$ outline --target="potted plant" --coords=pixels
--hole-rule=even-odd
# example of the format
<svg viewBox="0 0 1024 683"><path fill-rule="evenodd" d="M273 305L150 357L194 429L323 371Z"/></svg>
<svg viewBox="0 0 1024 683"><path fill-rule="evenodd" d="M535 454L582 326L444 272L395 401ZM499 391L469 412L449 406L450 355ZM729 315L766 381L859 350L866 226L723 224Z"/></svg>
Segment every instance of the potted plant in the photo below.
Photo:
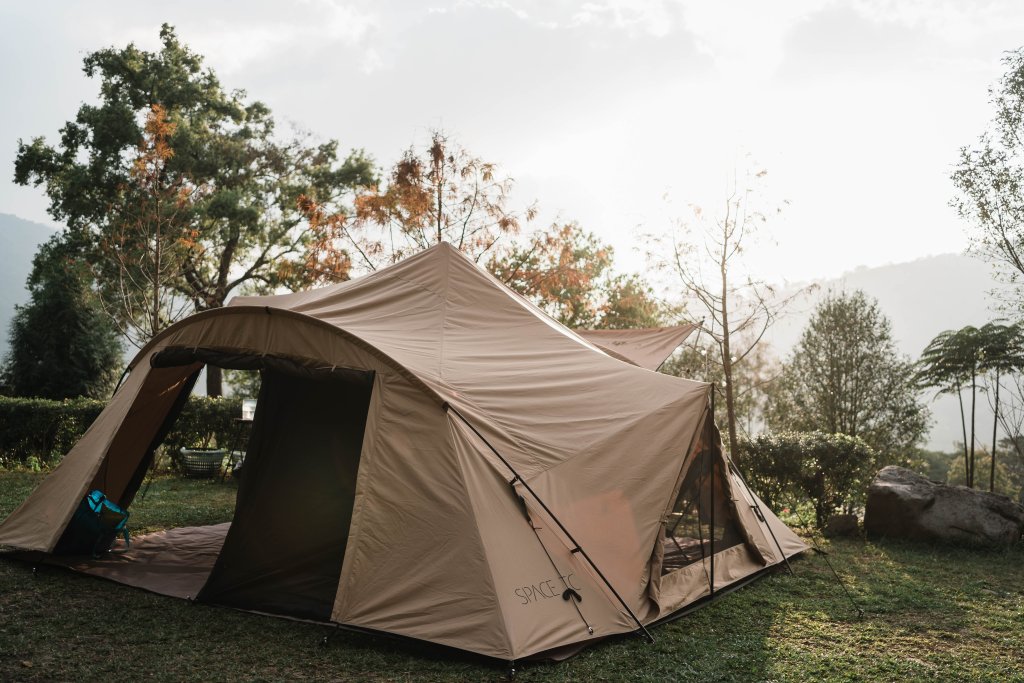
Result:
<svg viewBox="0 0 1024 683"><path fill-rule="evenodd" d="M214 446L215 441L213 429L209 429L201 433L193 446L180 448L177 457L179 465L184 475L191 478L211 478L220 474L224 459L228 450Z"/></svg>

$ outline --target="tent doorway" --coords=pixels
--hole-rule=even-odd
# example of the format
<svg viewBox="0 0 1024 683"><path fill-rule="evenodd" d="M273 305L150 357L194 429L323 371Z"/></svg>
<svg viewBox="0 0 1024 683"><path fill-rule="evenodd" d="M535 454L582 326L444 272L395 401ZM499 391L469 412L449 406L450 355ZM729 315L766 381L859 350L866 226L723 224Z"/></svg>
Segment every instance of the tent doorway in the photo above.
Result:
<svg viewBox="0 0 1024 683"><path fill-rule="evenodd" d="M195 599L202 601L264 612L325 621L329 621L337 590L351 523L361 450L375 373L344 368L311 368L283 358L225 354L210 350L169 349L158 356L154 365L165 366L202 362L228 369L259 369L261 386L232 521L208 578Z"/></svg>
<svg viewBox="0 0 1024 683"><path fill-rule="evenodd" d="M246 460L244 477L240 479L234 519L214 568L197 599L236 607L319 620L329 620L337 589L351 522L360 454L372 387L372 373L294 373L265 367Z"/></svg>

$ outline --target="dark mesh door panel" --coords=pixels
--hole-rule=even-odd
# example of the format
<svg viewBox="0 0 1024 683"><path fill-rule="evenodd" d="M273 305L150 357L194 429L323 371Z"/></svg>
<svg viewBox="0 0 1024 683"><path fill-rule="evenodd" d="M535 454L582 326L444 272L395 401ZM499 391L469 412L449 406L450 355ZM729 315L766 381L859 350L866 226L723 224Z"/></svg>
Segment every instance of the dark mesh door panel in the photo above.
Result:
<svg viewBox="0 0 1024 683"><path fill-rule="evenodd" d="M702 448L695 455L684 476L680 490L669 516L663 540L664 552L662 575L709 557L712 551L717 553L743 542L739 524L724 486L725 474L721 460L711 448Z"/></svg>
<svg viewBox="0 0 1024 683"><path fill-rule="evenodd" d="M214 570L197 599L241 608L328 621L334 602L351 519L359 459L374 373L317 374L289 373L264 367L261 389L238 493L235 516Z"/></svg>

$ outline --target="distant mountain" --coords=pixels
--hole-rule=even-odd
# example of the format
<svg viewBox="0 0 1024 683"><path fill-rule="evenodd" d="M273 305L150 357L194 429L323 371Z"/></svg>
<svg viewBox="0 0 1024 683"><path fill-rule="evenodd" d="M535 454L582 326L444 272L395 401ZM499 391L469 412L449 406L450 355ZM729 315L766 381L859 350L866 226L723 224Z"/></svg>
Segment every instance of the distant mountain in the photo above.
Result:
<svg viewBox="0 0 1024 683"><path fill-rule="evenodd" d="M891 320L894 337L901 352L916 360L927 344L940 332L969 325L977 326L999 317L990 307L992 300L989 294L997 285L987 264L977 259L957 254L945 254L922 258L915 261L872 268L860 267L836 279L817 282L817 290L800 300L787 315L772 329L769 341L779 355L785 357L797 342L816 303L830 290L862 290L879 301L880 308ZM949 451L962 437L958 405L955 397L945 396L932 403L930 393L927 397L933 413L933 425L926 446L931 449ZM991 413L978 409L978 425L988 424L989 434L991 429ZM985 399L981 398L978 405L984 405Z"/></svg>
<svg viewBox="0 0 1024 683"><path fill-rule="evenodd" d="M53 228L19 218L13 215L0 213L0 359L6 355L9 325L15 305L25 303L29 297L24 284L31 270L32 260L39 245L53 234Z"/></svg>

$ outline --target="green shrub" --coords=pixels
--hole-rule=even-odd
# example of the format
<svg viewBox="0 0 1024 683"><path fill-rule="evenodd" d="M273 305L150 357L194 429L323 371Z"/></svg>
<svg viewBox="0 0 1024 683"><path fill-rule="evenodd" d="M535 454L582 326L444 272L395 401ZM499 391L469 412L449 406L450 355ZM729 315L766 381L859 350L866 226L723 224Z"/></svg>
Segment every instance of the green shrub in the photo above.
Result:
<svg viewBox="0 0 1024 683"><path fill-rule="evenodd" d="M850 509L862 503L876 463L876 457L871 448L861 439L841 434L827 434L820 432L783 432L761 435L741 444L742 462L750 485L772 509L787 505L795 508L800 502L810 500L814 506L817 526L821 529L835 512L843 508Z"/></svg>
<svg viewBox="0 0 1024 683"><path fill-rule="evenodd" d="M83 398L62 400L33 399L0 397L0 466L28 465L30 457L43 464L51 463L57 460L72 447L105 406L103 401Z"/></svg>
<svg viewBox="0 0 1024 683"><path fill-rule="evenodd" d="M195 447L206 448L213 447L230 448L234 431L234 419L241 416L241 398L212 398L204 396L191 396L172 429L164 440L165 447L173 452L183 447Z"/></svg>
<svg viewBox="0 0 1024 683"><path fill-rule="evenodd" d="M0 397L0 467L17 466L35 468L56 464L82 436L105 406L105 401L89 399L72 399L61 401ZM192 396L187 402L174 426L163 442L168 451L174 452L183 447L230 447L234 428L233 420L241 414L241 399Z"/></svg>

